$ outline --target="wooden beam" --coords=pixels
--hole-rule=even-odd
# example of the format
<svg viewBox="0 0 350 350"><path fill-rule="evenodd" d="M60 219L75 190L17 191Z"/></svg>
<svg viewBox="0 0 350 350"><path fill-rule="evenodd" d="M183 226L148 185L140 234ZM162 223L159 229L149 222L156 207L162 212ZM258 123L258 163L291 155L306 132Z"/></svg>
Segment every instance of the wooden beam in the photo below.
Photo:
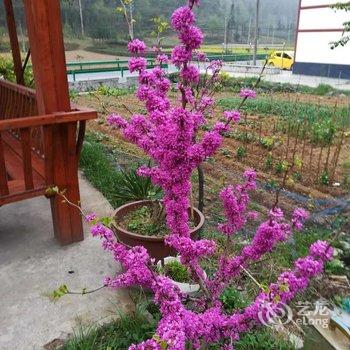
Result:
<svg viewBox="0 0 350 350"><path fill-rule="evenodd" d="M72 122L89 120L97 118L96 112L92 111L76 111L72 112L63 112L54 114L44 115L38 116L9 119L0 119L0 131L4 131L14 129L21 129L29 127L35 127L48 125L61 124Z"/></svg>
<svg viewBox="0 0 350 350"><path fill-rule="evenodd" d="M32 57L32 63L35 81L38 110L40 115L51 114L58 112L67 112L71 111L68 86L61 20L60 5L60 0L24 0L25 9L29 39ZM46 172L47 186L54 185L61 190L66 190L66 195L70 201L76 204L80 203L80 199L78 179L78 158L76 154L76 135L77 121L65 123L44 128L44 139L46 160ZM79 241L83 239L82 219L80 213L75 209L62 202L62 199L57 196L51 199L51 205L55 235L63 245Z"/></svg>
<svg viewBox="0 0 350 350"><path fill-rule="evenodd" d="M18 39L16 25L13 8L12 0L4 0L4 4L5 8L7 24L12 54L14 65L14 70L16 78L17 83L20 84L22 79L22 65L20 49Z"/></svg>

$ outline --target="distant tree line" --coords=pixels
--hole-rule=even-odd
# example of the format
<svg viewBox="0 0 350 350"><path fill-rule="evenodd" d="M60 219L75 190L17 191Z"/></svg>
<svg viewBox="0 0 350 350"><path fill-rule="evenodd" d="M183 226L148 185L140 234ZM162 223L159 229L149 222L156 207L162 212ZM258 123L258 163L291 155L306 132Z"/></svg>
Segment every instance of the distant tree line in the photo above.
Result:
<svg viewBox="0 0 350 350"><path fill-rule="evenodd" d="M110 39L118 41L124 41L128 39L129 33L123 14L116 9L120 6L120 0L61 0L63 26L66 37L78 37L85 36L95 39ZM208 40L222 41L226 29L229 42L235 42L246 41L253 29L254 21L254 0L202 0L202 5L198 11L198 21L203 28ZM127 6L132 6L134 25L134 35L144 39L149 37L154 29L154 18L160 17L165 18L169 17L174 8L184 4L185 0L126 0ZM261 33L271 36L280 33L294 30L296 19L296 11L298 0L292 0L284 1L282 6L280 0L261 0ZM16 16L17 24L25 28L25 21L22 7L23 0L13 0ZM6 21L3 8L3 1L0 1L0 27L5 27Z"/></svg>

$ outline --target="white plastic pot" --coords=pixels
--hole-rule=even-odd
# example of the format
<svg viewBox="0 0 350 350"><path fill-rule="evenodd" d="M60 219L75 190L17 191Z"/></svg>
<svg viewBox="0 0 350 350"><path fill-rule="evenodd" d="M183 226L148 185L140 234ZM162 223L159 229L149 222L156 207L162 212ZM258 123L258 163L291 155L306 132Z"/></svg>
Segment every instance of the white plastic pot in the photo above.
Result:
<svg viewBox="0 0 350 350"><path fill-rule="evenodd" d="M200 286L199 284L183 283L172 280L173 283L179 288L182 293L188 294L190 295L195 293L199 291L200 290ZM180 258L178 257L168 257L164 258L164 266L173 261L177 261L180 262ZM157 264L158 268L162 267L162 264L160 260ZM207 276L204 270L204 274L206 278Z"/></svg>

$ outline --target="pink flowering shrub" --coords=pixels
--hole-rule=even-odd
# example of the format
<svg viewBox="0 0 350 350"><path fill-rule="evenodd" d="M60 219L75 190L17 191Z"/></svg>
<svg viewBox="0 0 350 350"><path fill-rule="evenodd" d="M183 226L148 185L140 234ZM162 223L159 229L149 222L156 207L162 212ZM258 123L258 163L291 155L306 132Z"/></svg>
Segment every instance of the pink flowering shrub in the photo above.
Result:
<svg viewBox="0 0 350 350"><path fill-rule="evenodd" d="M262 323L262 316L266 318L271 310L279 308L281 303L287 303L301 290L306 288L311 278L321 273L326 262L332 258L332 249L327 242L318 241L310 247L309 255L296 261L293 268L281 274L276 282L261 291L252 304L231 314L226 314L219 299L222 292L250 263L258 261L278 244L287 240L294 230L301 230L308 216L307 212L299 208L294 211L291 221L287 220L280 208L272 208L267 220L259 225L251 242L235 257L226 252L219 258L217 270L211 278L207 278L200 264L202 258L212 256L216 251L215 240L191 240L188 210L190 206L191 182L192 172L219 148L223 140L223 133L228 131L232 124L239 122L240 116L239 111L226 111L221 121L216 123L211 130L202 134L198 133L214 103L211 87L217 82L222 64L218 61L207 63L207 70L210 74L202 82L198 68L192 60L206 61L205 55L199 51L204 36L197 26L193 8L200 1L190 0L187 6L180 7L172 14L171 23L181 43L172 50L170 61L180 70L180 80L178 84L179 100L174 106L168 96L171 85L164 71L159 67L147 71L147 62L142 55L146 50L145 44L136 38L127 46L133 56L129 63L129 70L139 72L139 85L136 95L143 102L147 110L146 115L136 114L129 121L116 113L107 118L112 127L121 129L125 138L138 146L155 161L153 166L139 168L139 175L150 177L153 183L160 186L164 193L163 202L170 234L166 237L165 242L177 250L183 264L187 266L193 277L202 287L196 309L186 308L185 298L171 280L156 273L154 262L143 247L128 249L116 241L112 231L93 215L85 217L92 225L91 234L101 238L104 249L112 253L116 261L121 263L125 272L105 279L105 285L114 288L138 285L151 289L154 294L154 302L159 306L162 317L159 323L155 337L141 344L129 346L131 350L154 349L184 350L187 344L191 344L193 349L205 348L205 344L220 343L225 350L231 349L242 333ZM244 174L244 182L235 186L229 186L221 191L220 196L224 209L226 221L218 226L219 233L226 236L228 246L248 221L257 219L257 213L248 210L250 192L256 189L256 173L248 169ZM243 99L255 98L255 91L243 89L240 94ZM169 59L160 53L156 60L161 64Z"/></svg>

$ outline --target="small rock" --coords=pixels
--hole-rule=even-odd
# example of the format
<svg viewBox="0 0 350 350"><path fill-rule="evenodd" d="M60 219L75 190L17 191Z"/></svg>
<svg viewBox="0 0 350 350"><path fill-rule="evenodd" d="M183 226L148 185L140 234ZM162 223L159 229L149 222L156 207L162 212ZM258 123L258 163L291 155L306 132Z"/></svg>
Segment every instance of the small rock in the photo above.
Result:
<svg viewBox="0 0 350 350"><path fill-rule="evenodd" d="M334 248L334 257L338 257L338 256L343 254L343 250L338 248Z"/></svg>
<svg viewBox="0 0 350 350"><path fill-rule="evenodd" d="M344 251L350 251L350 243L346 241L341 241L339 242L342 247Z"/></svg>

